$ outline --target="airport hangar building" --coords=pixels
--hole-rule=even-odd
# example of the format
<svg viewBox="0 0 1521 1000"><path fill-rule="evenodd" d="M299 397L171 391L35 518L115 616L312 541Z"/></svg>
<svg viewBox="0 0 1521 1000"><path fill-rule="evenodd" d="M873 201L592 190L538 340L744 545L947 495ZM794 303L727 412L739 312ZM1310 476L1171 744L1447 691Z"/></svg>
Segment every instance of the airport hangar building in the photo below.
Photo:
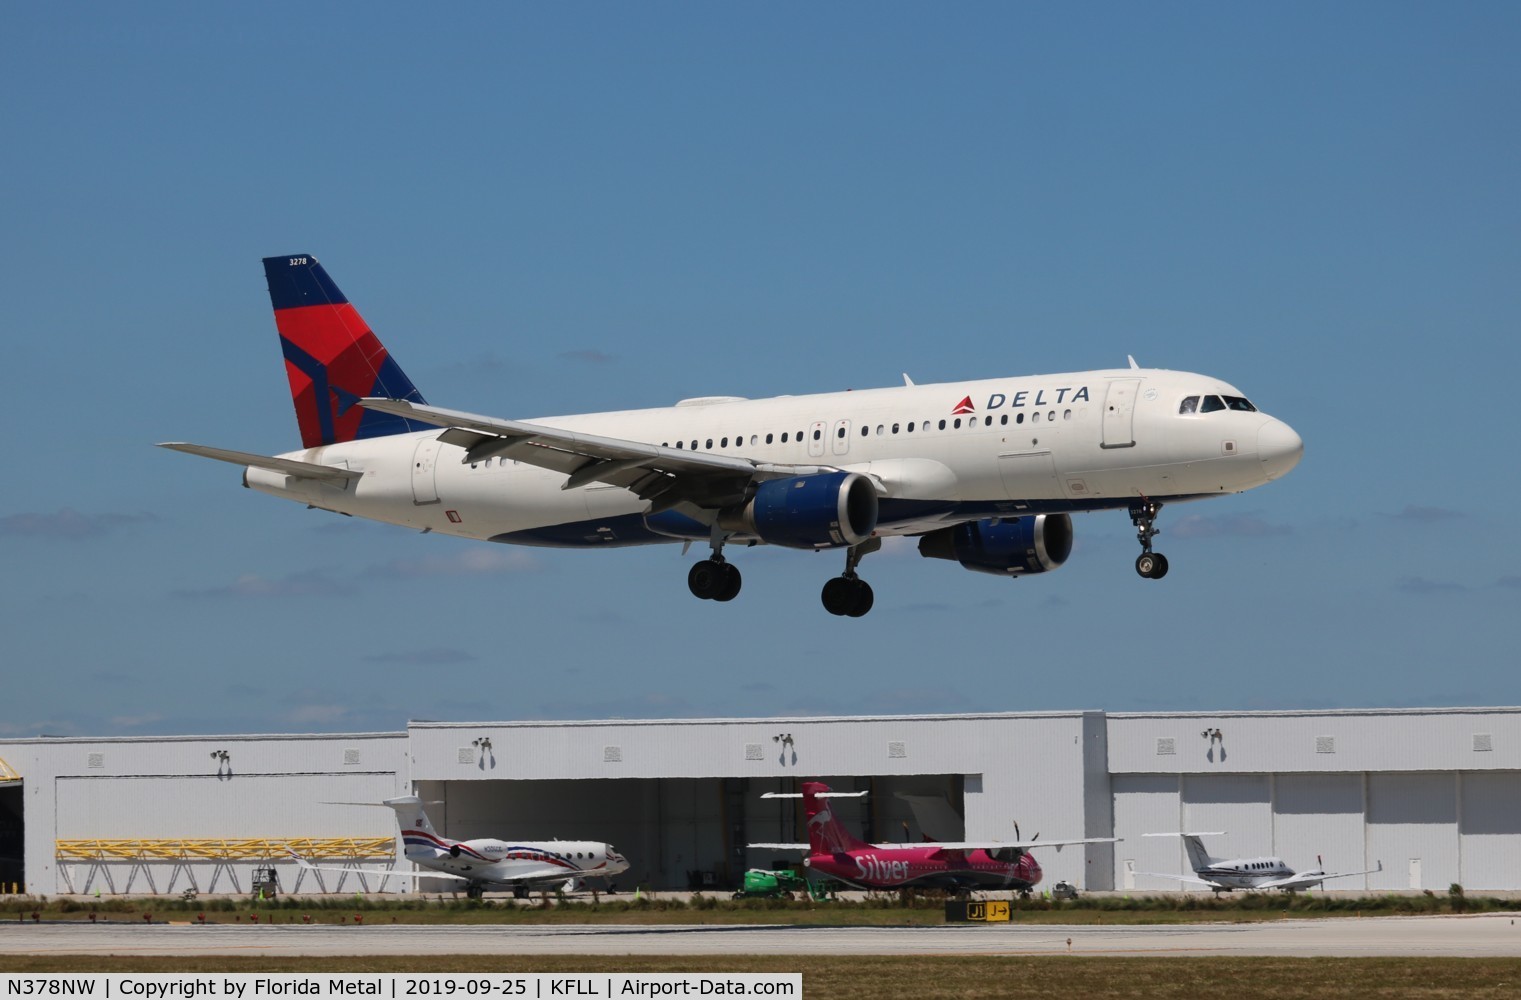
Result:
<svg viewBox="0 0 1521 1000"><path fill-rule="evenodd" d="M1015 840L1017 823L1025 838L1120 837L1122 842L1037 851L1048 884L1061 879L1090 890L1176 891L1180 884L1136 873L1188 871L1178 838L1141 838L1151 832L1224 831L1205 845L1221 857L1281 856L1296 869L1384 870L1331 883L1337 889L1444 891L1454 882L1472 891L1521 889L1521 708L1204 713L1069 712L890 717L564 722L413 723L402 733L0 740L0 885L36 893L249 893L260 870L274 868L281 893L412 891L414 880L380 877L404 863L392 811L363 804L416 790L446 837L608 840L631 861L617 888L725 890L748 869L796 861L798 857L746 844L806 840L799 800L760 798L817 777L839 790L870 790L864 798L834 800L842 821L868 841ZM303 871L286 856L286 848L354 873ZM415 887L448 892L459 884L430 878Z"/></svg>

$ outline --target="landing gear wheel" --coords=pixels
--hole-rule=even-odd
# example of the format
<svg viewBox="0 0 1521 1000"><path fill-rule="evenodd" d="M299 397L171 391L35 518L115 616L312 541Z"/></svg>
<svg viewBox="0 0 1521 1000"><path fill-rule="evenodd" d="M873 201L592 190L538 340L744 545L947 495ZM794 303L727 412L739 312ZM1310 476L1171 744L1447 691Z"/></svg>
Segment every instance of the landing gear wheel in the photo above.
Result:
<svg viewBox="0 0 1521 1000"><path fill-rule="evenodd" d="M874 594L872 588L863 580L855 580L855 605L847 612L848 617L859 618L868 613L874 605Z"/></svg>
<svg viewBox="0 0 1521 1000"><path fill-rule="evenodd" d="M831 615L844 616L853 605L851 581L843 576L833 578L827 581L823 587L821 594L821 599L824 607Z"/></svg>
<svg viewBox="0 0 1521 1000"><path fill-rule="evenodd" d="M1142 548L1142 553L1136 560L1136 571L1141 577L1151 579L1161 579L1168 571L1168 561L1164 555L1152 552L1152 539L1161 531L1154 526L1162 505L1143 498L1144 502L1132 505L1129 511L1132 522L1137 527L1137 538Z"/></svg>
<svg viewBox="0 0 1521 1000"><path fill-rule="evenodd" d="M1163 554L1147 552L1136 558L1136 572L1144 578L1153 579L1160 579L1166 575L1169 567L1167 559Z"/></svg>
<svg viewBox="0 0 1521 1000"><path fill-rule="evenodd" d="M821 597L823 605L829 613L839 616L860 617L869 612L874 603L874 595L871 587L866 582L854 577L840 576L827 581L822 590Z"/></svg>
<svg viewBox="0 0 1521 1000"><path fill-rule="evenodd" d="M526 885L518 884L513 887L513 895L515 899L528 899L530 894L529 889Z"/></svg>
<svg viewBox="0 0 1521 1000"><path fill-rule="evenodd" d="M732 585L734 593L739 593L738 572L724 562L716 559L707 559L695 563L689 571L688 580L689 589L694 596L706 600L719 599L726 587ZM733 583L730 582L729 572L733 572Z"/></svg>
<svg viewBox="0 0 1521 1000"><path fill-rule="evenodd" d="M721 578L722 582L718 591L712 599L719 602L725 602L733 600L741 590L742 578L740 572L736 566L725 562L720 564L723 570Z"/></svg>
<svg viewBox="0 0 1521 1000"><path fill-rule="evenodd" d="M466 889L467 898L471 900L480 900L483 896L483 887L477 884L469 884Z"/></svg>

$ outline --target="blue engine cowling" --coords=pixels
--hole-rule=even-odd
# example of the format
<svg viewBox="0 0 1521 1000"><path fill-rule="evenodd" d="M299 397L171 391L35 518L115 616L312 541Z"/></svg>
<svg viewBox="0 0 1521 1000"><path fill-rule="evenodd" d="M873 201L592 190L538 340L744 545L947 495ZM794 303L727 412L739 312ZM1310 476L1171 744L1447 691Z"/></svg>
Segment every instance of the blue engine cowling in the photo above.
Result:
<svg viewBox="0 0 1521 1000"><path fill-rule="evenodd" d="M1073 530L1070 516L1064 513L1029 516L1012 519L986 519L958 524L920 536L919 549L921 556L956 560L967 570L1013 576L1045 572L1060 567L1072 552Z"/></svg>
<svg viewBox="0 0 1521 1000"><path fill-rule="evenodd" d="M726 511L720 515L720 527L751 535L769 544L810 549L856 545L868 538L876 526L878 515L877 493L871 481L858 473L836 472L765 481L759 484L752 499L737 511Z"/></svg>

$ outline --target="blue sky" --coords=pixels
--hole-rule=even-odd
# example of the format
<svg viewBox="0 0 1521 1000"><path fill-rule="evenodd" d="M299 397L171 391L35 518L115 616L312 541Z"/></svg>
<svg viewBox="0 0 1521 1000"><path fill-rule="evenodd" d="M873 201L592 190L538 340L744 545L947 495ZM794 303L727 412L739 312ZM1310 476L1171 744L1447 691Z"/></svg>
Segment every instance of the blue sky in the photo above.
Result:
<svg viewBox="0 0 1521 1000"><path fill-rule="evenodd" d="M399 729L408 721L1068 709L1136 710L1521 704L1521 530L1508 503L1520 493L1513 399L1521 314L1521 9L1513 4L897 4L215 5L7 5L0 17L4 224L0 260L11 429L0 504L4 654L0 736ZM825 615L816 594L843 557L758 549L743 554L745 593L729 606L691 599L677 546L597 553L489 547L342 519L239 489L237 470L152 448L167 439L273 453L298 446L259 257L315 253L433 404L511 417L654 405L702 394L766 395L1000 376L1141 364L1209 373L1230 381L1305 437L1306 459L1287 479L1249 494L1165 510L1159 542L1173 569L1160 584L1136 578L1134 532L1122 512L1078 516L1075 556L1058 573L1006 582L901 550L867 558L877 609L859 622Z"/></svg>

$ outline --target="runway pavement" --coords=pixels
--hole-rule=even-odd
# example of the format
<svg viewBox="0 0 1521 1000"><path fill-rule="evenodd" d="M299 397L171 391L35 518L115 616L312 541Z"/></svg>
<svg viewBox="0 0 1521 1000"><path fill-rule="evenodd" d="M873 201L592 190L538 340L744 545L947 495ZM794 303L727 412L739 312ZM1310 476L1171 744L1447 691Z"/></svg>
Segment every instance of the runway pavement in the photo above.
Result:
<svg viewBox="0 0 1521 1000"><path fill-rule="evenodd" d="M0 924L0 954L237 955L299 956L468 954L491 955L949 955L1264 956L1521 957L1521 918L1507 913L1470 916L1345 918L1230 924L1104 926L992 924L919 928L680 925L492 925L282 926L82 924L66 923Z"/></svg>

